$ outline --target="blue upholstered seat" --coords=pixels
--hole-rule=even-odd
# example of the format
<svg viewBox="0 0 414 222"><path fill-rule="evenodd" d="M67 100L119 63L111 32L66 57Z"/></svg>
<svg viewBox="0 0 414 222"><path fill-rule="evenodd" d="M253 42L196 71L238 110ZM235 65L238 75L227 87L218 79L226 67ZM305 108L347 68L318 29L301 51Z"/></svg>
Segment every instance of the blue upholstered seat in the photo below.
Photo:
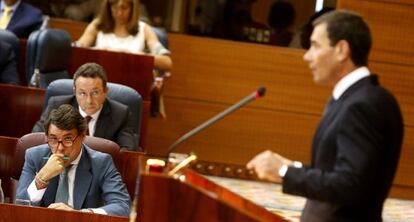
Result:
<svg viewBox="0 0 414 222"><path fill-rule="evenodd" d="M20 42L18 37L13 33L7 30L0 30L0 41L5 42L9 44L13 47L13 50L15 55L16 61L16 63L19 57L20 43Z"/></svg>
<svg viewBox="0 0 414 222"><path fill-rule="evenodd" d="M46 88L53 80L65 78L70 78L67 71L71 49L71 40L69 35L66 31L59 29L42 29L34 32L30 35L27 42L26 57L26 80L28 84L42 88ZM31 77L35 74L35 77Z"/></svg>

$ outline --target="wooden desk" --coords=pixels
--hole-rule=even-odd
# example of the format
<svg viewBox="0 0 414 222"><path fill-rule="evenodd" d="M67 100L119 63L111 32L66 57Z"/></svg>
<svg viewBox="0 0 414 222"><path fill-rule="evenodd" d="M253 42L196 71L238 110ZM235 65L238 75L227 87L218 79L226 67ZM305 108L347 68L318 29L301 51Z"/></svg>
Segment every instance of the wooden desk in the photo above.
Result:
<svg viewBox="0 0 414 222"><path fill-rule="evenodd" d="M73 212L67 211L36 207L24 206L8 204L0 204L0 222L24 222L28 221L33 222L53 222L57 221L62 222L85 221L92 222L127 222L129 221L127 217L123 217L103 215L95 214L85 213L74 211Z"/></svg>

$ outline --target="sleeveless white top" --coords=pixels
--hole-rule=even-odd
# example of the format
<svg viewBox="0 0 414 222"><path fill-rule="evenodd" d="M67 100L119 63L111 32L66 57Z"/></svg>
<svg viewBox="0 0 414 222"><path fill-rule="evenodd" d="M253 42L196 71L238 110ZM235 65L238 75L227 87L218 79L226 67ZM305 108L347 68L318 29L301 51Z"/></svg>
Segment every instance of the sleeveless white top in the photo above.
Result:
<svg viewBox="0 0 414 222"><path fill-rule="evenodd" d="M96 39L95 48L100 49L119 51L127 52L137 54L144 51L145 47L145 39L144 28L147 24L139 20L139 32L134 36L130 35L126 37L119 37L112 33L104 33L101 31L99 31Z"/></svg>

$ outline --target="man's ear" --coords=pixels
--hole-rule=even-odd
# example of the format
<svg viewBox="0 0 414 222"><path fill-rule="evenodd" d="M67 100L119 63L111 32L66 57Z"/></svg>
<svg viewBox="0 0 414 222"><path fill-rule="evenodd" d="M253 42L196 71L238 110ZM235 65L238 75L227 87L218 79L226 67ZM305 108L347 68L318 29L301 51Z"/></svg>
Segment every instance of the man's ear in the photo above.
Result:
<svg viewBox="0 0 414 222"><path fill-rule="evenodd" d="M350 58L351 56L351 52L349 44L346 40L342 40L338 41L335 47L335 51L337 56L337 59L342 62Z"/></svg>

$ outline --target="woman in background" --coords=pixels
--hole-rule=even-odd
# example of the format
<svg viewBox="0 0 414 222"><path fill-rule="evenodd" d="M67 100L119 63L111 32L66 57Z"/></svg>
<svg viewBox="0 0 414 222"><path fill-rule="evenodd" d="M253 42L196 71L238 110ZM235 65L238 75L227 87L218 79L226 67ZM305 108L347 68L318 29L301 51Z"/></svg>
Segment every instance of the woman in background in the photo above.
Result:
<svg viewBox="0 0 414 222"><path fill-rule="evenodd" d="M139 20L139 5L138 0L103 0L98 17L89 24L81 37L76 43L77 46L86 47L93 47L100 49L125 52L139 54L147 52L153 56L154 56L154 68L165 70L170 70L172 66L172 62L170 56L170 51L165 48L160 42L155 33L149 25Z"/></svg>

